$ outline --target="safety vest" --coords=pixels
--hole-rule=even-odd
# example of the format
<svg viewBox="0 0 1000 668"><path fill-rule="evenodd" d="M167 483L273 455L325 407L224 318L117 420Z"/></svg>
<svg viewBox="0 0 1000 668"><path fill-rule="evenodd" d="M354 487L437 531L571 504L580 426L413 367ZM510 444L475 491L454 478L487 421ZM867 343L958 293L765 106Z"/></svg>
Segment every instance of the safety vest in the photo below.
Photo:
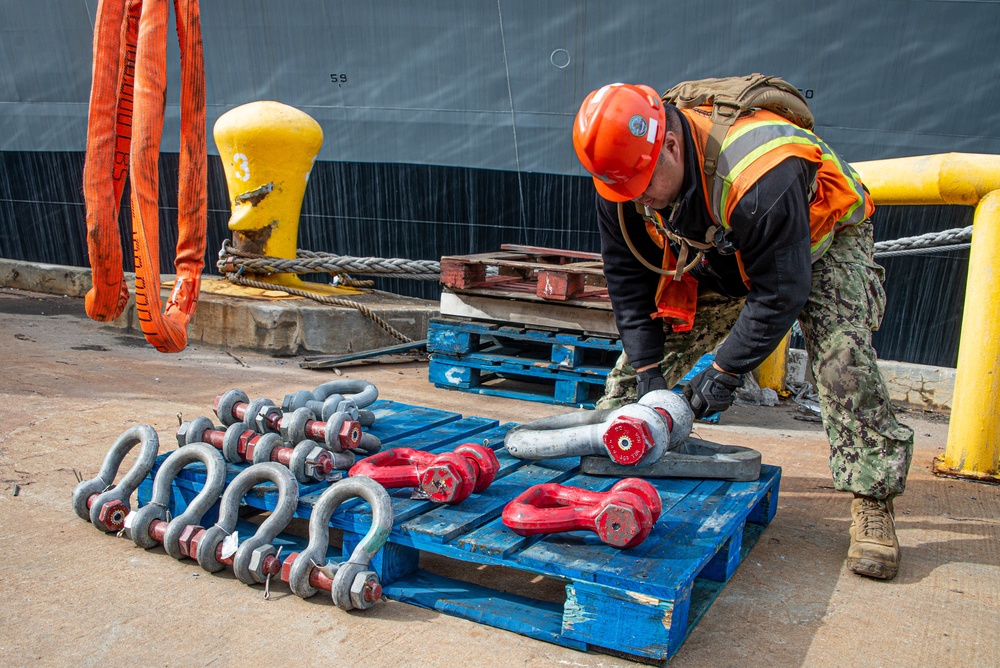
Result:
<svg viewBox="0 0 1000 668"><path fill-rule="evenodd" d="M818 165L816 177L811 187L810 214L810 251L812 263L817 261L831 245L836 231L845 227L860 224L874 213L874 203L853 168L815 134L765 110L759 110L735 121L724 139L715 174L710 177L700 170L706 205L714 221L724 229L730 229L730 217L741 199L764 174L784 160L794 155ZM657 311L650 315L674 321L674 331L685 331L691 328L694 318L694 291L690 282L681 283L680 276L661 275L657 293ZM705 149L713 123L710 117L711 107L680 110L690 122L699 165L704 163ZM644 216L650 236L665 248L663 270L675 270L677 261L655 229L664 230L659 215L652 212L653 216ZM686 240L667 233L674 240L684 245L706 250L713 245L714 228L702 239ZM750 280L745 271L740 251L736 251L736 258L745 283L750 288Z"/></svg>
<svg viewBox="0 0 1000 668"><path fill-rule="evenodd" d="M757 180L782 161L792 156L817 164L818 168L810 204L810 252L813 263L829 248L836 230L861 223L874 213L874 203L863 187L859 175L837 153L811 131L801 128L766 110L759 111L737 120L729 130L723 143L715 175L710 181L702 170L701 177L707 205L716 223L729 230L731 216L741 198L753 187ZM708 107L680 110L691 124L699 164L703 164L705 147L712 125Z"/></svg>

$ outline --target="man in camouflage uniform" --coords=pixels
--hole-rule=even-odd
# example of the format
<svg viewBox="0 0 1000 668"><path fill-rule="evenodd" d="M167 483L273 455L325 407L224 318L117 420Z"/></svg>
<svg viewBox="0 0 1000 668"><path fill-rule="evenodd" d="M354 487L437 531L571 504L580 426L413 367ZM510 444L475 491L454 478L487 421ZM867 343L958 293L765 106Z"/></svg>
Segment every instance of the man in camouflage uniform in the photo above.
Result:
<svg viewBox="0 0 1000 668"><path fill-rule="evenodd" d="M684 389L697 418L727 409L743 378L772 352L796 319L800 323L820 399L823 421L831 447L830 464L836 489L854 493L847 567L858 574L886 580L896 575L900 552L894 529L892 499L903 492L912 450L913 431L896 420L871 344L871 332L877 329L884 313L883 269L873 262L871 214L874 208L856 173L816 136L764 111L737 120L723 144L718 163L723 189L702 174L708 125L697 114L661 103L649 87L615 83L592 93L582 105L573 131L577 155L594 178L605 272L624 351L607 380L599 408L612 408L635 401L648 391L673 387L703 354L718 347L714 364L694 377ZM675 266L687 267L688 297L670 297L680 283ZM692 247L704 253L692 263L685 257Z"/></svg>

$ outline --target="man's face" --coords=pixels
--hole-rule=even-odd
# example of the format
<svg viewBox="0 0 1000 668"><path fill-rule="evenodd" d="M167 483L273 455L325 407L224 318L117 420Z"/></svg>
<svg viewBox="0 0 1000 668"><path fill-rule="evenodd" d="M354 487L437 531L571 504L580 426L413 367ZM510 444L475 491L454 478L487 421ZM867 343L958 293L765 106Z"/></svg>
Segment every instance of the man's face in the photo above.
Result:
<svg viewBox="0 0 1000 668"><path fill-rule="evenodd" d="M660 154L649 184L644 192L634 201L654 209L663 209L676 200L680 192L684 176L683 159L683 146L676 135L672 132L668 132L664 138Z"/></svg>

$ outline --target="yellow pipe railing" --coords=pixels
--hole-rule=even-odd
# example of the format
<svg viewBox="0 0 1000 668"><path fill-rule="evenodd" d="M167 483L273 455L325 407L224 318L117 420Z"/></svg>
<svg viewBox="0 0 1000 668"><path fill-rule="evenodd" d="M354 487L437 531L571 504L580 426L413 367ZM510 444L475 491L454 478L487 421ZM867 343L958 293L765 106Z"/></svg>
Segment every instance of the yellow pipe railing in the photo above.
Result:
<svg viewBox="0 0 1000 668"><path fill-rule="evenodd" d="M967 284L950 425L945 453L935 458L934 471L939 474L1000 483L1000 156L950 153L937 155L874 161L852 164L872 194L876 205L929 205L954 204L975 206Z"/></svg>

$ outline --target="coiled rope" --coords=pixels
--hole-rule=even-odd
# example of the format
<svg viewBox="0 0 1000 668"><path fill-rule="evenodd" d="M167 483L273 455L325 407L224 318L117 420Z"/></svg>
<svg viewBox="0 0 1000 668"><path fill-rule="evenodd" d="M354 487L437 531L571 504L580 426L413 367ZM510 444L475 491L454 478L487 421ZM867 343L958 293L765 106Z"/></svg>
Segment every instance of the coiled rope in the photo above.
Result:
<svg viewBox="0 0 1000 668"><path fill-rule="evenodd" d="M294 295L309 298L319 302L337 306L349 307L356 309L389 334L404 343L408 343L413 340L397 330L363 304L352 300L321 295L290 287L272 284L245 278L238 273L228 272L225 277L232 283L267 290L278 290Z"/></svg>
<svg viewBox="0 0 1000 668"><path fill-rule="evenodd" d="M322 295L291 287L269 283L248 278L244 275L270 275L276 273L330 273L335 275L334 285L345 285L353 287L370 287L374 282L351 279L345 272L344 267L367 266L369 275L376 274L370 267L375 264L387 261L376 258L355 258L298 250L297 255L300 259L292 260L265 256L238 250L227 239L220 250L217 267L231 283L267 290L278 290L294 295L308 298L322 303L356 309L384 331L403 343L411 343L411 339L393 327L364 304L353 300ZM391 266L389 273L394 277L410 277L406 274L401 276L398 270L404 263L416 263L408 260L390 260ZM358 263L357 260L377 260L373 263ZM326 258L336 258L330 263L326 263ZM420 280L428 280L421 275ZM431 264L422 261L422 265Z"/></svg>

